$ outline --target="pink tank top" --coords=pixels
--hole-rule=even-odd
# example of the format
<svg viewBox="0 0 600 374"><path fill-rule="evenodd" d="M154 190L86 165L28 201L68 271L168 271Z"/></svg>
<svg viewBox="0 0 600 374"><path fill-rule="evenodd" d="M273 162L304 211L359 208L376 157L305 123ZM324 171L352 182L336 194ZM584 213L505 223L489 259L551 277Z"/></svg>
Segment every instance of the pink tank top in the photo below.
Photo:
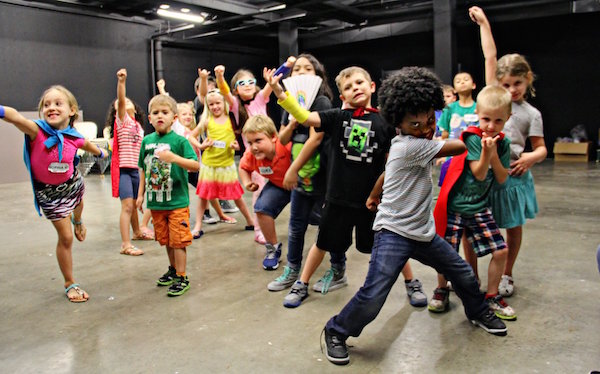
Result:
<svg viewBox="0 0 600 374"><path fill-rule="evenodd" d="M57 185L67 181L72 175L74 171L73 161L78 148L81 148L85 143L85 138L74 138L68 135L64 136L63 154L61 164L58 160L58 146L54 146L49 149L45 147L44 142L48 139L48 135L42 130L38 128L38 132L34 140L30 142L31 152L30 151L31 168L34 179L40 182L48 184Z"/></svg>

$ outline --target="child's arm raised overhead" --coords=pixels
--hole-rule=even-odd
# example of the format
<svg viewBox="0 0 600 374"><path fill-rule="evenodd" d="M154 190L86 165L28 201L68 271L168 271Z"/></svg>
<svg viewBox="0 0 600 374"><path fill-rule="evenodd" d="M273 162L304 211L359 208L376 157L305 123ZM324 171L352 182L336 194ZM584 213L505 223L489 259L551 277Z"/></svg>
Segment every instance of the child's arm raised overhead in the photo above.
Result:
<svg viewBox="0 0 600 374"><path fill-rule="evenodd" d="M202 104L204 104L204 101L206 96L208 92L208 79L209 73L206 69L198 68L198 75L201 80L200 79L199 92L199 97L198 97Z"/></svg>
<svg viewBox="0 0 600 374"><path fill-rule="evenodd" d="M280 74L283 76L291 69L297 59L293 56L289 56L285 63L276 70L282 73ZM265 100L269 97L272 91L272 87L270 85L267 80L265 85L261 91L258 93L263 96ZM263 76L266 80L265 74L268 69L265 67L263 70Z"/></svg>
<svg viewBox="0 0 600 374"><path fill-rule="evenodd" d="M231 92L230 88L226 81L224 77L225 68L224 65L217 65L214 69L216 79L218 88L225 98L230 108L232 108L234 103L235 98Z"/></svg>
<svg viewBox="0 0 600 374"><path fill-rule="evenodd" d="M469 17L480 26L480 33L482 50L485 61L485 73L486 85L496 84L497 82L496 76L497 60L497 49L493 37L490 24L485 14L481 8L476 6L469 8Z"/></svg>
<svg viewBox="0 0 600 374"><path fill-rule="evenodd" d="M438 158L442 157L453 156L461 154L466 151L467 148L463 142L457 139L444 140L444 144L440 150L435 156L434 158Z"/></svg>
<svg viewBox="0 0 600 374"><path fill-rule="evenodd" d="M126 86L127 70L123 68L117 72L118 85L117 83L117 117L120 121L124 120L126 113Z"/></svg>
<svg viewBox="0 0 600 374"><path fill-rule="evenodd" d="M165 89L166 83L164 79L161 79L156 82L159 94L165 95L169 95L168 94Z"/></svg>
<svg viewBox="0 0 600 374"><path fill-rule="evenodd" d="M35 139L38 132L38 128L37 124L33 121L26 118L22 115L14 108L0 105L0 119L1 119L12 124L25 134L29 136L31 140Z"/></svg>
<svg viewBox="0 0 600 374"><path fill-rule="evenodd" d="M320 127L321 123L321 120L318 112L311 112L301 107L295 99L284 92L279 82L282 76L282 75L274 76L275 69L265 69L264 76L268 83L272 88L273 92L278 99L278 104L294 117L300 123L306 126Z"/></svg>

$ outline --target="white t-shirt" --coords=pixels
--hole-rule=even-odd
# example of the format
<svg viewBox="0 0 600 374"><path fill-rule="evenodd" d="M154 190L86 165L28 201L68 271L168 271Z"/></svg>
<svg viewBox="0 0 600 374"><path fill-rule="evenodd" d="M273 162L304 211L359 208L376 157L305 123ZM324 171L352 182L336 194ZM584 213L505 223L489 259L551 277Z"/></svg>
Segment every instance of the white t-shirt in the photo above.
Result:
<svg viewBox="0 0 600 374"><path fill-rule="evenodd" d="M410 239L425 242L433 240L435 233L435 225L431 208L433 191L432 170L432 160L443 146L445 142L399 135L393 139L386 165L382 199L373 226L374 231L386 229Z"/></svg>

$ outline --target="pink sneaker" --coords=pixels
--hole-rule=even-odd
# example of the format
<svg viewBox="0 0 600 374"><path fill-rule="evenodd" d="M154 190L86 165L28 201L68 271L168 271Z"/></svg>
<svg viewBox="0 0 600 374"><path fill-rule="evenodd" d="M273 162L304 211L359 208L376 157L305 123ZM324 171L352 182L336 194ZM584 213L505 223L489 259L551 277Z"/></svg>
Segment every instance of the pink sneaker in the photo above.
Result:
<svg viewBox="0 0 600 374"><path fill-rule="evenodd" d="M261 231L259 231L255 233L255 237L254 238L255 242L256 242L263 245L266 244L266 241Z"/></svg>

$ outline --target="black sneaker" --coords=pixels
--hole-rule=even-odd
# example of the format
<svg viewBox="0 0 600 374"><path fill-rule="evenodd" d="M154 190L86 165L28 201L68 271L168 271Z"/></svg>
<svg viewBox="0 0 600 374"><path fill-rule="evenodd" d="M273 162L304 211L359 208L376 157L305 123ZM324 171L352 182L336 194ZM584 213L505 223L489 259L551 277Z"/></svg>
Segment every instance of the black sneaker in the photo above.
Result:
<svg viewBox="0 0 600 374"><path fill-rule="evenodd" d="M489 333L500 336L505 336L507 333L507 329L504 323L498 318L493 310L487 309L485 313L481 315L478 319L470 320L473 324L480 327Z"/></svg>
<svg viewBox="0 0 600 374"><path fill-rule="evenodd" d="M157 285L160 286L167 286L171 285L174 281L174 277L176 276L176 269L173 267L169 266L168 271L160 277L157 281Z"/></svg>
<svg viewBox="0 0 600 374"><path fill-rule="evenodd" d="M173 284L169 287L167 294L169 296L177 296L181 295L187 291L190 287L189 281L187 276L183 277L179 276L175 276Z"/></svg>
<svg viewBox="0 0 600 374"><path fill-rule="evenodd" d="M344 338L334 333L330 332L325 328L324 329L326 349L326 356L329 361L337 365L345 365L349 363L349 356L347 346Z"/></svg>

